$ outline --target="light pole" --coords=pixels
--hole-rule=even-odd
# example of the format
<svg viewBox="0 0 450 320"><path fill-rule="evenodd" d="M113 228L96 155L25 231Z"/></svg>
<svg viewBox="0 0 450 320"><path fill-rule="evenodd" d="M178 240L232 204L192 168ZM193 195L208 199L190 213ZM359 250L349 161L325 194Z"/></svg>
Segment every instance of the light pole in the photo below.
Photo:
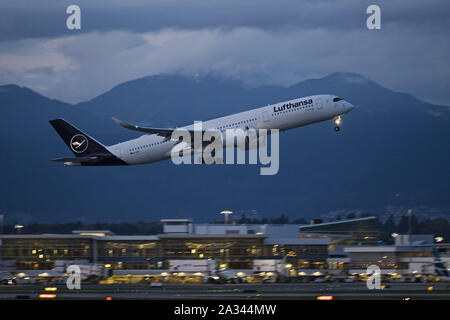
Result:
<svg viewBox="0 0 450 320"><path fill-rule="evenodd" d="M412 209L408 209L408 234L411 235L412 219Z"/></svg>
<svg viewBox="0 0 450 320"><path fill-rule="evenodd" d="M233 212L229 210L224 210L220 212L220 213L224 215L225 220L225 224L228 224L228 215L232 214Z"/></svg>
<svg viewBox="0 0 450 320"><path fill-rule="evenodd" d="M226 242L224 250L225 250L225 259L227 267L229 266L229 243L228 239L226 235L227 235L227 231L225 229L225 236ZM225 225L227 225L228 221L228 215L232 214L233 212L229 210L224 210L220 212L220 213L224 215L225 221Z"/></svg>

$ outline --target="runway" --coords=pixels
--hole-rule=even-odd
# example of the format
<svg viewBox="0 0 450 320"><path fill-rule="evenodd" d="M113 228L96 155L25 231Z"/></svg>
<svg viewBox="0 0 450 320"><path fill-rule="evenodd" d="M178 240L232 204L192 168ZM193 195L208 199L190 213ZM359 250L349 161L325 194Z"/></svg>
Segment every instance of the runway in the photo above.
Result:
<svg viewBox="0 0 450 320"><path fill-rule="evenodd" d="M19 286L0 286L0 299L40 299L39 294L54 294L56 299L105 299L109 296L109 299L157 299L226 300L246 300L250 299L275 300L285 300L298 299L315 300L320 296L331 296L336 300L355 300L367 299L372 300L386 299L390 300L413 299L450 299L450 284L441 283L435 284L420 283L416 284L392 284L383 289L368 290L365 283L347 284L333 284L242 284L238 285L230 284L223 285L191 284L168 284L158 288L152 288L147 285L82 285L81 290L69 290L64 286L56 286L52 285L44 286L25 285ZM53 291L46 291L45 287L51 287Z"/></svg>

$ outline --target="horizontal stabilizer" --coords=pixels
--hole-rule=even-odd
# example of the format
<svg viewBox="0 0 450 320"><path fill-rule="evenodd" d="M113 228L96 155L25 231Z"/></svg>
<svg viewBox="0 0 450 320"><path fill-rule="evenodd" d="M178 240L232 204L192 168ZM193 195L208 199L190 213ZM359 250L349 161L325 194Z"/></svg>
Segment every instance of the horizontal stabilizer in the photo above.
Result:
<svg viewBox="0 0 450 320"><path fill-rule="evenodd" d="M87 162L95 160L96 160L100 157L94 156L89 156L87 157L66 158L59 158L53 159L50 161L61 162L67 162L78 163Z"/></svg>

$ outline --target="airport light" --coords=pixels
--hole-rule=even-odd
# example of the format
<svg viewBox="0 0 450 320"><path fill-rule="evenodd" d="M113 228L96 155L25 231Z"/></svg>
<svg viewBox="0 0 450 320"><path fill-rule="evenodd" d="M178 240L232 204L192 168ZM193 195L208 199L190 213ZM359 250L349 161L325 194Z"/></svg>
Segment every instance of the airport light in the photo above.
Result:
<svg viewBox="0 0 450 320"><path fill-rule="evenodd" d="M49 291L57 291L57 287L46 287L44 290L48 292Z"/></svg>
<svg viewBox="0 0 450 320"><path fill-rule="evenodd" d="M24 226L19 224L15 224L14 226L14 230L15 229L17 233L20 233L22 228L24 228Z"/></svg>
<svg viewBox="0 0 450 320"><path fill-rule="evenodd" d="M442 237L435 237L435 241L439 243L444 241L444 238Z"/></svg>
<svg viewBox="0 0 450 320"><path fill-rule="evenodd" d="M319 296L315 299L320 300L333 300L333 296L329 295L331 296Z"/></svg>
<svg viewBox="0 0 450 320"><path fill-rule="evenodd" d="M390 235L394 238L398 237L400 235L397 233L393 233Z"/></svg>
<svg viewBox="0 0 450 320"><path fill-rule="evenodd" d="M224 215L225 220L225 224L228 224L228 216L233 213L232 211L228 210L224 210L220 212L220 213Z"/></svg>

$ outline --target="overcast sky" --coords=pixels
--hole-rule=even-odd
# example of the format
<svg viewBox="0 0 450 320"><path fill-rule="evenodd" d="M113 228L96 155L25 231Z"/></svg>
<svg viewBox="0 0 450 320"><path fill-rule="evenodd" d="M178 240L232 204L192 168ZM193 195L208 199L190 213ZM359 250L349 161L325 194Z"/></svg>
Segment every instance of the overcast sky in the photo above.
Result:
<svg viewBox="0 0 450 320"><path fill-rule="evenodd" d="M423 100L450 106L450 55L449 26L450 0L398 0L394 1L336 0L273 1L261 0L181 0L126 0L84 1L46 0L2 0L0 4L0 84L14 83L29 87L47 96L72 103L90 99L124 81L159 73L205 74L211 72L242 81L251 86L266 84L290 85L309 78L321 77L336 71L343 71L360 73L393 90L408 92ZM382 8L382 30L368 30L366 26L366 7L374 2ZM81 8L82 28L79 32L66 29L66 7L71 4L78 4Z"/></svg>

